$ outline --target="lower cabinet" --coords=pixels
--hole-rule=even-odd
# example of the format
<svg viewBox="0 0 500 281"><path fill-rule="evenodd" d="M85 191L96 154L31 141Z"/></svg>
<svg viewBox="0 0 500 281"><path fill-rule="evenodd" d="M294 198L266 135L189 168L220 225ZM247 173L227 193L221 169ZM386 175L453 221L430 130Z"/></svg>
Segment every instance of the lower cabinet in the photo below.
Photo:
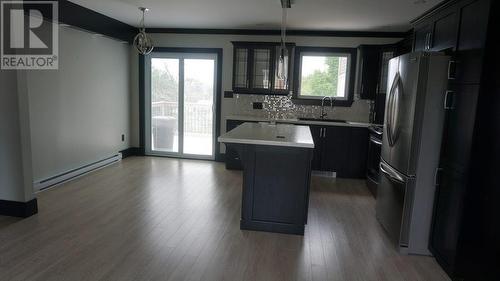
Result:
<svg viewBox="0 0 500 281"><path fill-rule="evenodd" d="M366 174L369 132L367 128L340 126L324 126L310 125L311 133L315 144L315 148L313 153L312 170L321 171L336 172L338 178L365 178ZM226 165L226 169L235 170L242 170L242 165L238 153L233 149L226 147L225 159ZM226 125L226 130L229 131L235 128L241 124L249 121L231 120L227 120Z"/></svg>
<svg viewBox="0 0 500 281"><path fill-rule="evenodd" d="M315 148L313 164L313 170L320 171L336 172L338 178L365 178L367 161L369 132L367 128L350 127L342 126L310 126L312 132L316 132L313 136L315 143Z"/></svg>
<svg viewBox="0 0 500 281"><path fill-rule="evenodd" d="M226 169L231 170L241 170L243 169L241 161L237 151L227 146L226 145L225 159ZM244 123L244 121L234 120L227 120L226 123L226 131L229 131Z"/></svg>

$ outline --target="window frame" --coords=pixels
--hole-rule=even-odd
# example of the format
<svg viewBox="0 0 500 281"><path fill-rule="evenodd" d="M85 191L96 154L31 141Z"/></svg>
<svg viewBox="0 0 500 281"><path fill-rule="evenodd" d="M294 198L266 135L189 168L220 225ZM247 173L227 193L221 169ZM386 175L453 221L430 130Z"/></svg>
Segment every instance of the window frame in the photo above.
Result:
<svg viewBox="0 0 500 281"><path fill-rule="evenodd" d="M302 66L302 59L303 53L312 53L330 55L345 55L349 58L346 73L347 74L346 95L345 99L339 99L335 101L335 106L350 107L354 100L354 91L356 78L357 56L357 49L355 48L320 47L298 46L295 48L294 61L293 90L292 100L295 104L312 105L320 105L323 97L313 97L309 98L306 96L301 96L300 89Z"/></svg>

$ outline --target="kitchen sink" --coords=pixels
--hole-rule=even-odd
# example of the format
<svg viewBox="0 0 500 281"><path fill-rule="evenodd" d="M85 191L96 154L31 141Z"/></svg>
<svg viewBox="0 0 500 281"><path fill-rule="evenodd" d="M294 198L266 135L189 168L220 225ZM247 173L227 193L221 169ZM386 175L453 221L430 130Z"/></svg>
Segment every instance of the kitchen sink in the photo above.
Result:
<svg viewBox="0 0 500 281"><path fill-rule="evenodd" d="M334 119L329 119L313 118L298 118L298 120L305 121L312 121L329 122L344 123L348 123L347 122L346 120Z"/></svg>

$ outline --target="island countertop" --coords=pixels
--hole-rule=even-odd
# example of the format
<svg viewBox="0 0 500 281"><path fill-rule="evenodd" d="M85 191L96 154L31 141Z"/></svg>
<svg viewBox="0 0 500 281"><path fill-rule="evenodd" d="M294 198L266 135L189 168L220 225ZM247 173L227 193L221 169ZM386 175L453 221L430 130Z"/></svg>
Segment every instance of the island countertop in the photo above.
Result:
<svg viewBox="0 0 500 281"><path fill-rule="evenodd" d="M314 142L309 127L305 126L286 124L275 124L253 123L243 123L243 124L232 130L222 135L218 139L218 141L224 143L250 144L259 145L282 146L291 147L310 148L314 148Z"/></svg>

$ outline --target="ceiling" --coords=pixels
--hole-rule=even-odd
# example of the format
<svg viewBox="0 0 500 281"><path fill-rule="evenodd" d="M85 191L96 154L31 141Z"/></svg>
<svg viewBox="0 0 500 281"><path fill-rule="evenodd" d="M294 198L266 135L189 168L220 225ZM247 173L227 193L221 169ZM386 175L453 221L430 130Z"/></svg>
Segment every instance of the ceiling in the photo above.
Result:
<svg viewBox="0 0 500 281"><path fill-rule="evenodd" d="M278 29L281 21L281 9L280 0L70 0L75 3L131 25L138 26L141 15L137 7L142 6L152 9L147 13L146 20L147 27L166 28L264 29ZM406 31L410 28L408 22L444 0L294 0L292 6L288 11L288 29L315 30L356 31Z"/></svg>

